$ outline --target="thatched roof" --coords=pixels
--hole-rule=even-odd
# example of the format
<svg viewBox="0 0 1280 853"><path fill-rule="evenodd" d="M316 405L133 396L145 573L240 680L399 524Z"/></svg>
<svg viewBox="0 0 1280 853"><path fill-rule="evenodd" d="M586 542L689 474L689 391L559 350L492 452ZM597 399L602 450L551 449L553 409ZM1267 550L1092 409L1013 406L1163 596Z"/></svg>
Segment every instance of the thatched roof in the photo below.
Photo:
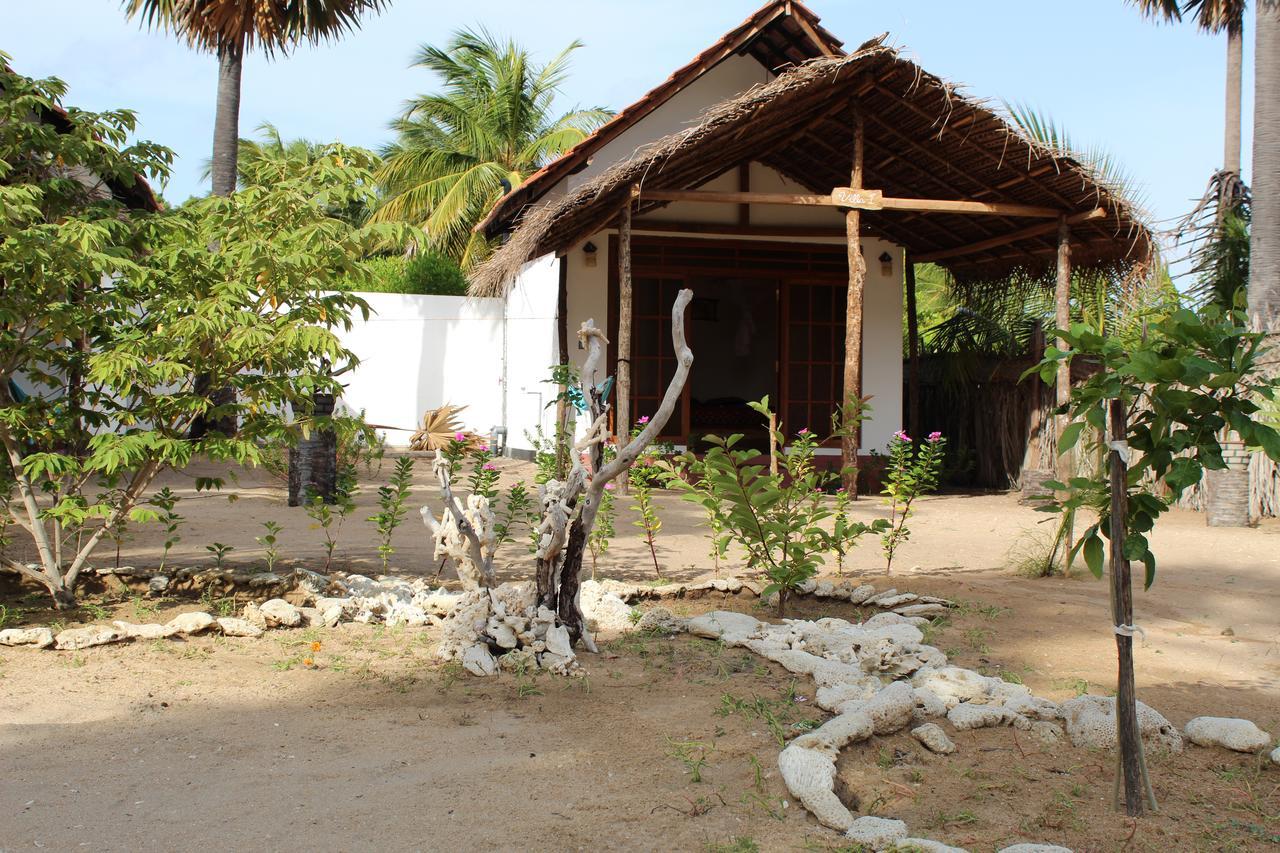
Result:
<svg viewBox="0 0 1280 853"><path fill-rule="evenodd" d="M886 196L1018 203L1058 209L1067 215L1103 208L1107 215L1072 227L1072 260L1075 267L1121 272L1150 258L1155 240L1136 208L1085 166L1025 137L999 114L876 41L847 56L812 60L709 110L696 125L653 142L565 196L527 208L507 242L470 276L473 295L500 295L525 263L544 254L565 250L614 223L634 184L652 190L693 189L744 162L761 162L817 194L848 185L852 162L852 104L855 99L865 119L865 186L883 190ZM939 261L961 281L992 281L1019 274L1035 278L1049 275L1055 260L1056 235L1045 231L986 251L969 252L966 248L1045 222L986 215L884 211L864 211L863 232L904 246L917 256L942 255ZM663 205L640 198L638 214Z"/></svg>

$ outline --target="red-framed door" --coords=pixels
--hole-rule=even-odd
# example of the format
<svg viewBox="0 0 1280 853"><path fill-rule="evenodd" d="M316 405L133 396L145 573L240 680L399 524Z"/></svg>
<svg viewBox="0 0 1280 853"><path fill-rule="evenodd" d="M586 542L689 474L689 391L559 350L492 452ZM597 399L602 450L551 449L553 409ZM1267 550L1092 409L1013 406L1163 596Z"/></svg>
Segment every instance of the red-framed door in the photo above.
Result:
<svg viewBox="0 0 1280 853"><path fill-rule="evenodd" d="M782 284L782 336L780 360L781 416L786 434L793 434L805 427L820 435L825 435L830 428L832 415L843 400L843 376L847 287L844 282L816 279L787 279Z"/></svg>

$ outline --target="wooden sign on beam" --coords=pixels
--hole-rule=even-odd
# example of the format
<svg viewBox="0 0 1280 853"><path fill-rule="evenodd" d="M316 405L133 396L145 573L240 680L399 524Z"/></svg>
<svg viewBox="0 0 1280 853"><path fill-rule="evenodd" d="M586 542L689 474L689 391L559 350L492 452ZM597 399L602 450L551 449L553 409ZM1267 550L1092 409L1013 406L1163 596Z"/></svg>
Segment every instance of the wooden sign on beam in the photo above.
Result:
<svg viewBox="0 0 1280 853"><path fill-rule="evenodd" d="M933 199L899 198L884 197L882 191L844 187L833 188L831 199L836 206L869 210L895 210L927 213L984 214L1055 219L1062 215L1062 211L1052 208L1012 203Z"/></svg>

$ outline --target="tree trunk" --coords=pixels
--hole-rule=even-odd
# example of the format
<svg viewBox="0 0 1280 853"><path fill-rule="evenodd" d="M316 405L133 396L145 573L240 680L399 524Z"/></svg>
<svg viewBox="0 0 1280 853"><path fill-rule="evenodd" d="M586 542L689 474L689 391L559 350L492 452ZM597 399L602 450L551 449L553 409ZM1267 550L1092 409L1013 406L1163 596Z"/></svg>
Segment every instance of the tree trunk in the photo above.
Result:
<svg viewBox="0 0 1280 853"><path fill-rule="evenodd" d="M1255 328L1273 333L1280 331L1280 0L1260 0L1256 3L1254 127L1253 131L1252 210L1248 296L1248 313Z"/></svg>
<svg viewBox="0 0 1280 853"><path fill-rule="evenodd" d="M616 403L614 429L619 449L623 447L630 441L632 419L636 414L630 411L631 395L631 364L632 304L633 300L631 250L633 192L622 211L618 242L619 252L619 295L616 378ZM629 491L625 477L621 485L624 492Z"/></svg>
<svg viewBox="0 0 1280 853"><path fill-rule="evenodd" d="M211 163L212 191L214 195L229 196L235 191L237 183L238 148L239 137L238 124L241 92L242 50L238 48L224 47L218 51L219 69L212 159Z"/></svg>
<svg viewBox="0 0 1280 853"><path fill-rule="evenodd" d="M1239 176L1241 167L1241 136L1242 114L1241 106L1242 86L1242 57L1243 35L1242 30L1228 27L1224 126L1224 151L1223 170Z"/></svg>
<svg viewBox="0 0 1280 853"><path fill-rule="evenodd" d="M915 441L920 439L920 417L919 376L920 360L916 281L913 261L909 255L904 255L904 280L906 291L907 325L908 337L908 433Z"/></svg>
<svg viewBox="0 0 1280 853"><path fill-rule="evenodd" d="M289 451L288 506L297 506L308 502L311 495L319 495L328 505L336 501L337 467L337 442L334 430L314 428ZM310 417L328 417L333 415L335 400L332 394L315 392L312 399Z"/></svg>
<svg viewBox="0 0 1280 853"><path fill-rule="evenodd" d="M862 254L860 238L861 226L860 209L852 208L846 212L846 233L848 264L848 277L843 384L843 403L847 405L862 400L863 383L862 374L863 310L866 264ZM852 498L857 498L857 467L862 431L860 422L845 432L841 442L842 485ZM859 105L855 102L852 106L853 116L853 160L850 178L850 188L858 189L862 187L864 158L864 121Z"/></svg>
<svg viewBox="0 0 1280 853"><path fill-rule="evenodd" d="M1058 222L1057 273L1055 291L1055 322L1058 328L1067 329L1070 325L1070 286L1071 280L1070 227L1065 217ZM1064 412L1055 416L1055 441L1061 437L1069 419L1064 409L1070 402L1071 381L1069 361L1063 360L1059 365L1056 380L1056 406ZM1064 519L1063 541L1065 548L1064 574L1069 575L1072 567L1070 555L1073 545L1073 516L1069 514ZM1058 453L1055 466L1058 482L1066 483L1074 473L1071 469L1071 455ZM1056 345L1063 350L1068 345L1059 337Z"/></svg>

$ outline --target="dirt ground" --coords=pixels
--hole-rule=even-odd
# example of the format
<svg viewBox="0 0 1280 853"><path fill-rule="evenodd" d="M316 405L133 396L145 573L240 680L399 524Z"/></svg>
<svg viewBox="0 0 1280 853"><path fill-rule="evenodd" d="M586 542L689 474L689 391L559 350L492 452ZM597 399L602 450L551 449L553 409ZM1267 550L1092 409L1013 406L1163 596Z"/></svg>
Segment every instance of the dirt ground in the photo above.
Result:
<svg viewBox="0 0 1280 853"><path fill-rule="evenodd" d="M842 850L841 841L788 799L776 769L779 743L825 715L813 705L813 685L745 652L698 639L626 636L606 641L599 656L582 655L585 678L527 674L479 680L432 661L433 631L348 625L332 631L277 631L260 640L206 637L67 652L0 650L0 850L168 850L213 844L227 850L323 849L520 850ZM1064 844L1077 850L1274 850L1280 843L1280 770L1254 757L1191 747L1183 755L1150 757L1161 813L1133 824L1111 809L1112 755L1065 747L1046 748L1010 728L956 733L957 754L934 757L903 733L847 749L840 761L840 791L860 811L905 819L913 833L984 852L1024 839ZM1049 525L1008 495L946 495L923 500L892 577L886 579L876 543L865 541L847 569L878 586L947 596L963 606L929 629L929 639L960 665L1023 681L1037 694L1060 700L1083 690L1106 695L1114 686L1114 651L1104 585L1081 571L1073 578L1026 579L1011 568ZM1136 619L1148 636L1136 649L1139 696L1178 724L1198 714L1243 716L1280 735L1280 524L1247 530L1207 529L1202 516L1174 511L1153 539L1161 570L1154 588L1136 595ZM282 523L282 564L316 566L323 558L321 539L301 510L285 507L281 485L257 473L240 474L240 501L195 493L191 473L170 477L186 520L169 564L211 564L210 542L233 544L232 560L261 564L261 521ZM159 600L103 592L74 613L53 614L33 589L0 585L9 625L160 619L185 609L230 607L229 601ZM658 552L665 576L690 579L712 569L697 508L663 494ZM415 508L435 495L422 460L409 518L394 538L393 572L434 574L430 541ZM339 543L339 568L380 572L370 513L386 468L368 483ZM655 571L622 497L619 536L597 570L605 576L644 581ZM164 535L151 528L123 545L123 564L157 565ZM750 596L717 596L674 602L682 614L723 607L768 616ZM862 618L849 604L800 601L793 616ZM527 575L525 554L508 546L506 578ZM863 500L855 513L869 519L882 512L876 500ZM504 477L532 474L523 463L506 462Z"/></svg>

